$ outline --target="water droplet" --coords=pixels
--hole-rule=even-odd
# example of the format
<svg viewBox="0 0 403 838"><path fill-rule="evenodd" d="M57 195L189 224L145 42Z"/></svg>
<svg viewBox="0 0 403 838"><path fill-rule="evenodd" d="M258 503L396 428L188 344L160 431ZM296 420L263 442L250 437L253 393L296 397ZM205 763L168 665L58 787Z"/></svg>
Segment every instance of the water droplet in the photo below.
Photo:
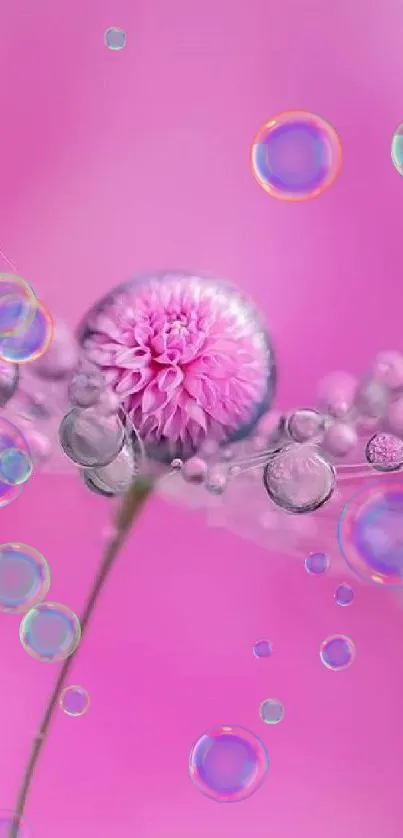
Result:
<svg viewBox="0 0 403 838"><path fill-rule="evenodd" d="M265 745L253 733L241 727L221 726L209 730L198 739L191 749L189 761L189 770L191 779L200 792L218 802L237 802L249 798L262 784L268 772L269 761Z"/></svg>
<svg viewBox="0 0 403 838"><path fill-rule="evenodd" d="M306 557L305 562L305 568L308 573L314 575L320 575L326 573L330 566L330 557L326 553L320 552L315 552Z"/></svg>
<svg viewBox="0 0 403 838"><path fill-rule="evenodd" d="M191 483L200 484L204 482L207 472L207 463L201 458L195 456L186 461L182 469L182 475L187 482Z"/></svg>
<svg viewBox="0 0 403 838"><path fill-rule="evenodd" d="M175 471L179 471L182 469L183 465L182 459L176 458L172 460L171 464L171 468Z"/></svg>
<svg viewBox="0 0 403 838"><path fill-rule="evenodd" d="M89 468L109 465L117 456L124 445L125 437L123 426L117 417L101 417L95 408L82 409L74 408L63 418L59 431L60 443L66 455L76 464Z"/></svg>
<svg viewBox="0 0 403 838"><path fill-rule="evenodd" d="M266 639L263 639L256 642L253 647L253 653L256 658L269 658L272 654L272 645L270 641Z"/></svg>
<svg viewBox="0 0 403 838"><path fill-rule="evenodd" d="M324 416L316 410L303 408L305 409L298 409L288 416L286 424L286 428L289 435L293 441L301 443L312 440L316 440L321 437L324 431L325 421Z"/></svg>
<svg viewBox="0 0 403 838"><path fill-rule="evenodd" d="M335 671L340 671L349 667L354 662L356 651L353 641L349 638L343 635L333 635L324 640L320 648L320 658L323 664L329 669Z"/></svg>
<svg viewBox="0 0 403 838"><path fill-rule="evenodd" d="M334 596L337 604L341 606L346 606L350 605L353 601L355 596L352 588L346 583L341 583L336 589Z"/></svg>
<svg viewBox="0 0 403 838"><path fill-rule="evenodd" d="M125 444L117 456L112 462L105 466L86 470L85 476L85 480L89 488L96 493L110 497L125 494L131 487L139 470L131 445Z"/></svg>
<svg viewBox="0 0 403 838"><path fill-rule="evenodd" d="M19 632L21 644L26 652L35 659L46 662L59 662L70 656L78 646L81 636L81 628L79 620L75 613L66 606L56 603L45 602L29 610L22 620Z"/></svg>
<svg viewBox="0 0 403 838"><path fill-rule="evenodd" d="M87 712L90 702L90 698L88 692L83 687L76 685L69 685L63 689L59 701L60 706L65 714L74 717L78 717L82 716Z"/></svg>
<svg viewBox="0 0 403 838"><path fill-rule="evenodd" d="M266 724L272 725L280 723L284 716L284 708L281 702L276 699L266 699L261 704L259 710L259 714L262 721Z"/></svg>
<svg viewBox="0 0 403 838"><path fill-rule="evenodd" d="M264 471L264 485L269 496L276 505L290 512L297 513L305 513L314 511L324 504L332 495L335 485L335 473L333 468L316 447L307 443L303 444L293 443L272 456L266 465Z"/></svg>
<svg viewBox="0 0 403 838"><path fill-rule="evenodd" d="M226 488L227 484L227 470L221 470L218 468L212 468L208 474L205 481L205 487L210 493L214 495L219 496L223 494Z"/></svg>

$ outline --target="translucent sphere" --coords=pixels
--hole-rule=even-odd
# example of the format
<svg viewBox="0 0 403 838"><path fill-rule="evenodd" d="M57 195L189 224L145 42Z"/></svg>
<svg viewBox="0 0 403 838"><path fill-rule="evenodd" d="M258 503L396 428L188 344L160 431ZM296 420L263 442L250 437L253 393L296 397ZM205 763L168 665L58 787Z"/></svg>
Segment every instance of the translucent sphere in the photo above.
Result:
<svg viewBox="0 0 403 838"><path fill-rule="evenodd" d="M16 451L22 451L30 460L30 452L25 439L16 426L4 419L0 417L0 458L11 450ZM0 508L6 506L18 497L22 489L22 483L11 484L0 479Z"/></svg>
<svg viewBox="0 0 403 838"><path fill-rule="evenodd" d="M295 443L285 447L269 459L264 471L264 485L269 496L276 505L290 512L297 513L306 513L314 511L324 504L332 495L335 485L335 473L333 468L315 446L308 444L299 444Z"/></svg>
<svg viewBox="0 0 403 838"><path fill-rule="evenodd" d="M266 699L261 704L259 710L259 714L262 721L266 724L272 725L277 724L284 718L284 708L281 702L276 699Z"/></svg>
<svg viewBox="0 0 403 838"><path fill-rule="evenodd" d="M403 123L401 123L396 129L394 134L392 138L391 149L391 156L392 162L397 172L401 175L403 175Z"/></svg>
<svg viewBox="0 0 403 838"><path fill-rule="evenodd" d="M115 496L125 494L132 485L139 470L138 464L131 445L125 444L114 460L108 465L102 467L86 470L85 479L88 487L96 493L105 496Z"/></svg>
<svg viewBox="0 0 403 838"><path fill-rule="evenodd" d="M308 573L314 575L321 575L327 572L330 566L330 557L326 553L320 552L315 552L306 557L305 562L305 568Z"/></svg>
<svg viewBox="0 0 403 838"><path fill-rule="evenodd" d="M379 471L395 471L399 469L403 466L403 442L400 438L388 433L377 433L371 437L366 446L365 455L368 463L375 469Z"/></svg>
<svg viewBox="0 0 403 838"><path fill-rule="evenodd" d="M223 726L209 730L198 739L191 749L189 760L189 770L191 779L200 792L216 801L225 803L241 801L251 796L262 784L268 772L269 761L265 745L251 732L241 727Z"/></svg>
<svg viewBox="0 0 403 838"><path fill-rule="evenodd" d="M17 390L19 377L18 367L15 365L0 359L0 408L4 407Z"/></svg>
<svg viewBox="0 0 403 838"><path fill-rule="evenodd" d="M344 607L349 605L353 602L355 594L352 588L346 583L341 583L336 589L334 596L335 600L337 604Z"/></svg>
<svg viewBox="0 0 403 838"><path fill-rule="evenodd" d="M76 685L69 685L63 689L60 697L59 704L65 714L74 717L79 717L83 715L87 712L90 702L90 698L88 692L83 687Z"/></svg>
<svg viewBox="0 0 403 838"><path fill-rule="evenodd" d="M182 475L185 480L190 483L197 484L203 483L206 477L208 469L206 461L201 458L195 456L186 461L182 470Z"/></svg>
<svg viewBox="0 0 403 838"><path fill-rule="evenodd" d="M42 303L38 302L34 315L32 320L23 333L18 335L14 335L3 339L0 344L0 355L2 359L17 364L22 364L34 361L40 358L48 349L51 343L53 334L53 322L50 314Z"/></svg>
<svg viewBox="0 0 403 838"><path fill-rule="evenodd" d="M100 416L95 409L82 410L74 407L63 419L59 431L59 437L61 446L65 454L75 463L86 468L107 466L115 459L122 449L125 441L124 429L118 417L108 417Z"/></svg>
<svg viewBox="0 0 403 838"><path fill-rule="evenodd" d="M126 46L127 37L125 31L118 27L110 27L105 31L104 38L105 45L112 51L118 51L122 49Z"/></svg>
<svg viewBox="0 0 403 838"><path fill-rule="evenodd" d="M24 280L16 275L5 273L0 273L0 338L6 338L23 334L30 325L34 317L37 305L37 298L31 286Z"/></svg>
<svg viewBox="0 0 403 838"><path fill-rule="evenodd" d="M22 449L16 448L11 448L0 451L0 482L13 486L20 485L26 482L31 476L33 469L33 464L30 454Z"/></svg>
<svg viewBox="0 0 403 838"><path fill-rule="evenodd" d="M19 613L27 611L45 598L49 590L51 577L48 564L43 556L34 548L25 544L14 542L9 542L0 545L0 611L12 613Z"/></svg>
<svg viewBox="0 0 403 838"><path fill-rule="evenodd" d="M12 812L0 811L0 838L9 838L11 834L11 828L14 827L15 820L15 816ZM19 817L16 825L17 829L15 832L15 838L32 838L32 833L27 824L26 819Z"/></svg>
<svg viewBox="0 0 403 838"><path fill-rule="evenodd" d="M342 510L338 525L338 538L340 549L348 566L362 579L384 586L403 586L403 483L380 482L375 485L368 485L356 492Z"/></svg>
<svg viewBox="0 0 403 838"><path fill-rule="evenodd" d="M274 117L262 126L254 139L251 150L251 159L252 171L257 181L262 188L274 197L286 201L306 201L321 195L334 181L341 167L342 157L341 143L335 129L324 119L314 114L302 110L284 112Z"/></svg>
<svg viewBox="0 0 403 838"><path fill-rule="evenodd" d="M81 635L81 628L79 620L75 613L66 606L56 603L45 602L36 606L29 611L22 620L19 633L22 646L33 658L45 662L56 662L61 661L73 654L80 641Z"/></svg>
<svg viewBox="0 0 403 838"><path fill-rule="evenodd" d="M286 426L289 436L296 442L305 442L319 438L322 434L324 430L324 418L322 414L315 410L306 408L296 410L288 416Z"/></svg>
<svg viewBox="0 0 403 838"><path fill-rule="evenodd" d="M272 653L272 645L270 641L265 639L263 639L256 642L253 647L253 653L255 657L260 659L263 658L267 658L271 657Z"/></svg>
<svg viewBox="0 0 403 838"><path fill-rule="evenodd" d="M320 648L320 658L323 664L329 669L335 671L343 670L349 667L354 661L356 652L353 641L349 638L343 635L334 635L324 640Z"/></svg>

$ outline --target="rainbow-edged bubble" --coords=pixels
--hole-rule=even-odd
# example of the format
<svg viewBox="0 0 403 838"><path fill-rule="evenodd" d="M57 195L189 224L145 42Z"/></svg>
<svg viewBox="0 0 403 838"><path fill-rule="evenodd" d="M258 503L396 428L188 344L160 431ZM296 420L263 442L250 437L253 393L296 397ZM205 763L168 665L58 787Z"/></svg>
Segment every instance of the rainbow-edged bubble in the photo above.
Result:
<svg viewBox="0 0 403 838"><path fill-rule="evenodd" d="M353 662L355 658L356 652L355 646L352 640L347 636L339 634L330 636L323 641L320 648L320 658L325 667L333 671L340 671L349 667Z"/></svg>
<svg viewBox="0 0 403 838"><path fill-rule="evenodd" d="M19 448L11 448L0 451L0 481L11 486L17 486L26 483L33 471L33 463L29 452Z"/></svg>
<svg viewBox="0 0 403 838"><path fill-rule="evenodd" d="M49 591L51 578L48 563L41 553L30 545L17 542L9 542L0 545L0 611L12 613L20 613L25 612L43 600Z"/></svg>
<svg viewBox="0 0 403 838"><path fill-rule="evenodd" d="M392 138L391 147L391 156L392 162L397 172L401 175L403 175L403 123L401 123L396 129Z"/></svg>
<svg viewBox="0 0 403 838"><path fill-rule="evenodd" d="M31 458L30 451L24 437L17 427L0 416L0 465L1 463L1 458L5 456L8 451L21 451L26 457L28 462ZM12 483L1 478L1 464L0 467L0 508L4 507L16 499L22 490L24 481Z"/></svg>
<svg viewBox="0 0 403 838"><path fill-rule="evenodd" d="M90 698L86 689L78 685L69 685L63 689L59 701L60 707L66 715L73 717L81 717L87 712L90 702Z"/></svg>
<svg viewBox="0 0 403 838"><path fill-rule="evenodd" d="M190 776L197 789L203 794L218 802L228 803L242 801L254 794L264 781L269 768L269 758L264 744L257 736L247 729L236 726L221 726L209 730L196 741L190 752L189 765Z"/></svg>
<svg viewBox="0 0 403 838"><path fill-rule="evenodd" d="M386 481L368 485L356 492L342 510L338 525L338 540L340 549L347 564L358 576L366 581L385 586L403 586L403 481L391 483Z"/></svg>
<svg viewBox="0 0 403 838"><path fill-rule="evenodd" d="M59 603L45 602L34 607L25 615L21 623L19 632L21 644L26 652L35 659L45 662L56 662L64 660L74 652L80 642L81 634L81 628L79 620L75 613L68 607Z"/></svg>
<svg viewBox="0 0 403 838"><path fill-rule="evenodd" d="M278 699L270 698L265 700L260 704L259 713L260 719L264 724L271 725L275 725L282 721L284 717L284 708L281 702Z"/></svg>
<svg viewBox="0 0 403 838"><path fill-rule="evenodd" d="M29 327L34 318L37 307L37 298L31 286L22 278L10 273L0 273L0 339L5 339L22 335Z"/></svg>
<svg viewBox="0 0 403 838"><path fill-rule="evenodd" d="M329 122L317 115L304 110L294 110L281 113L273 117L260 128L252 143L251 152L251 165L254 176L259 185L272 196L283 201L306 201L318 197L333 183L339 172L342 161L342 147L337 133Z"/></svg>
<svg viewBox="0 0 403 838"><path fill-rule="evenodd" d="M0 356L3 360L18 364L28 363L39 359L47 350L51 343L53 335L53 321L49 312L42 302L38 302L32 320L23 333L7 337L0 341Z"/></svg>

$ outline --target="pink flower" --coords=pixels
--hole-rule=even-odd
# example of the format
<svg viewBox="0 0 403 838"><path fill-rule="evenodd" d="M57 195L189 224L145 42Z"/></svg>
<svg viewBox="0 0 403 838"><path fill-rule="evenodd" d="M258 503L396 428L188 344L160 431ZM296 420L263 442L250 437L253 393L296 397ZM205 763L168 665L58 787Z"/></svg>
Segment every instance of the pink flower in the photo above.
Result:
<svg viewBox="0 0 403 838"><path fill-rule="evenodd" d="M273 354L264 329L254 309L232 289L222 283L180 273L155 275L120 286L95 306L88 316L80 332L80 338L86 357L103 371L107 383L119 397L124 410L145 444L160 456L189 456L207 440L222 443L247 434L270 404L275 386L275 370Z"/></svg>

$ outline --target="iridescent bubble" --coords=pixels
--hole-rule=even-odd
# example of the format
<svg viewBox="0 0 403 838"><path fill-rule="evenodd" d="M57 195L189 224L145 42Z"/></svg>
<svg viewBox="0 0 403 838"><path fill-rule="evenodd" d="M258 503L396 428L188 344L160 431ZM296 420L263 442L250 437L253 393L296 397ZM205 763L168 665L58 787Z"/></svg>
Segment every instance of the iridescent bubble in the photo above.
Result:
<svg viewBox="0 0 403 838"><path fill-rule="evenodd" d="M10 449L22 451L30 458L30 452L25 439L18 429L11 423L0 417L0 457ZM9 485L10 484L0 480L0 508L6 506L18 497L22 489L22 484Z"/></svg>
<svg viewBox="0 0 403 838"><path fill-rule="evenodd" d="M34 361L40 358L48 349L52 340L53 330L53 322L49 313L42 302L38 302L33 318L23 334L4 338L0 343L0 355L2 359L8 361L18 364L22 364Z"/></svg>
<svg viewBox="0 0 403 838"><path fill-rule="evenodd" d="M305 568L307 572L313 575L320 575L326 573L330 566L330 557L326 553L322 552L315 552L306 557L305 562Z"/></svg>
<svg viewBox="0 0 403 838"><path fill-rule="evenodd" d="M42 554L34 548L26 544L15 542L9 542L0 545L0 611L12 613L20 613L25 612L44 599L50 589L50 572L48 564Z"/></svg>
<svg viewBox="0 0 403 838"><path fill-rule="evenodd" d="M259 710L259 714L262 721L266 724L272 725L280 723L284 716L284 708L281 702L276 699L266 699L261 704Z"/></svg>
<svg viewBox="0 0 403 838"><path fill-rule="evenodd" d="M334 596L336 603L341 606L346 606L350 605L353 601L355 595L353 589L346 583L341 583L336 589Z"/></svg>
<svg viewBox="0 0 403 838"><path fill-rule="evenodd" d="M0 811L0 838L8 838L11 834L11 829L15 824L17 828L15 833L15 838L32 838L32 834L24 818L18 817L16 822L14 813L6 811Z"/></svg>
<svg viewBox="0 0 403 838"><path fill-rule="evenodd" d="M221 726L212 729L203 734L192 747L189 759L189 771L191 779L200 792L218 802L228 803L240 801L252 796L262 784L268 772L269 762L267 751L260 739L251 732L241 727Z"/></svg>
<svg viewBox="0 0 403 838"><path fill-rule="evenodd" d="M373 468L379 471L394 471L400 469L403 465L403 441L398 437L388 433L377 433L371 437L366 446L365 455L368 462Z"/></svg>
<svg viewBox="0 0 403 838"><path fill-rule="evenodd" d="M102 392L106 385L104 377L100 371L95 365L86 364L81 366L73 376L69 384L68 393L70 401L76 406L84 408L94 406L99 400Z"/></svg>
<svg viewBox="0 0 403 838"><path fill-rule="evenodd" d="M349 567L362 579L386 586L403 586L403 482L381 483L368 485L356 492L342 510L338 525L338 539L340 549Z"/></svg>
<svg viewBox="0 0 403 838"><path fill-rule="evenodd" d="M114 460L122 449L125 441L125 435L123 426L118 417L110 417L100 416L96 409L85 409L73 408L62 420L59 430L59 436L61 447L70 460L83 467L88 468L107 466Z"/></svg>
<svg viewBox="0 0 403 838"><path fill-rule="evenodd" d="M265 639L263 639L256 642L253 647L253 653L256 658L269 658L272 654L272 645L270 641Z"/></svg>
<svg viewBox="0 0 403 838"><path fill-rule="evenodd" d="M33 472L33 464L29 453L16 447L0 451L0 482L13 486L20 485L28 481Z"/></svg>
<svg viewBox="0 0 403 838"><path fill-rule="evenodd" d="M392 139L391 148L391 156L392 162L397 172L401 175L403 175L403 122L396 129Z"/></svg>
<svg viewBox="0 0 403 838"><path fill-rule="evenodd" d="M74 717L79 717L85 714L88 709L90 702L90 698L88 692L83 687L76 685L69 685L63 689L59 701L60 706L63 711L67 715Z"/></svg>
<svg viewBox="0 0 403 838"><path fill-rule="evenodd" d="M335 671L343 670L349 667L354 661L356 652L353 641L349 638L343 635L333 635L323 641L320 648L320 658L323 664L329 669Z"/></svg>
<svg viewBox="0 0 403 838"><path fill-rule="evenodd" d="M335 484L335 472L332 466L315 446L308 443L303 444L293 443L283 448L277 453L271 456L265 467L263 479L266 490L272 501L278 506L292 513L308 513L317 509L329 500L334 490Z"/></svg>
<svg viewBox="0 0 403 838"><path fill-rule="evenodd" d="M324 417L319 411L303 408L305 409L298 409L287 417L286 427L289 435L295 442L305 442L319 438L323 434L325 422Z"/></svg>
<svg viewBox="0 0 403 838"><path fill-rule="evenodd" d="M64 660L74 652L80 642L81 634L81 628L79 620L75 613L66 606L56 603L45 602L34 607L25 615L21 622L19 633L21 643L26 652L35 659L46 662L56 662Z"/></svg>
<svg viewBox="0 0 403 838"><path fill-rule="evenodd" d="M16 391L18 387L19 373L18 366L15 365L0 359L0 408L4 407Z"/></svg>
<svg viewBox="0 0 403 838"><path fill-rule="evenodd" d="M139 465L134 454L133 449L131 445L125 444L115 459L108 465L94 469L88 469L85 475L85 480L89 488L96 493L104 496L111 497L126 493L133 483L139 471Z"/></svg>
<svg viewBox="0 0 403 838"><path fill-rule="evenodd" d="M251 149L251 159L252 171L259 185L275 198L285 201L306 201L321 195L334 181L340 169L342 160L342 150L339 138L334 128L321 117L303 110L281 112L262 126L253 141Z"/></svg>
<svg viewBox="0 0 403 838"><path fill-rule="evenodd" d="M105 45L112 51L118 51L124 48L126 44L127 38L126 34L124 30L118 27L110 27L105 31L104 38Z"/></svg>
<svg viewBox="0 0 403 838"><path fill-rule="evenodd" d="M32 322L37 306L37 298L31 286L23 279L13 274L4 273L0 273L0 338L6 338L19 335L25 332Z"/></svg>

